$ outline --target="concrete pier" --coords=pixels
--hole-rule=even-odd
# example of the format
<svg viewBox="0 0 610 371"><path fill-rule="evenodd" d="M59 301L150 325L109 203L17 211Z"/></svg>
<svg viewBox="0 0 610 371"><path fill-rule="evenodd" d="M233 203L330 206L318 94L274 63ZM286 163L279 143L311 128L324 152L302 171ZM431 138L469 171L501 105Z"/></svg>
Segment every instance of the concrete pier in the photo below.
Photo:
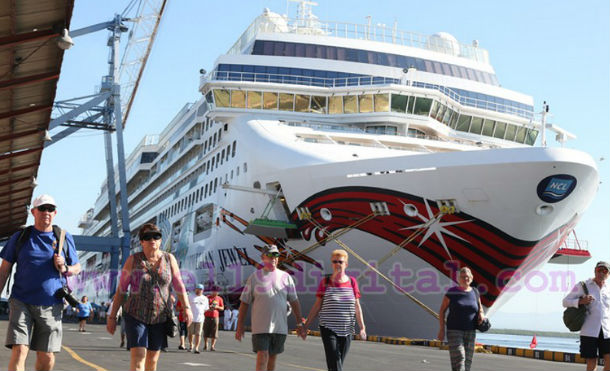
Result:
<svg viewBox="0 0 610 371"><path fill-rule="evenodd" d="M56 370L129 370L129 352L119 347L119 337L117 333L113 336L108 334L102 324L87 325L87 332L80 334L76 323L64 323L63 350L56 355ZM450 370L449 356L448 351L431 347L396 345L373 342L353 341L345 365L345 370L423 371ZM251 350L251 342L249 332L241 343L234 340L234 332L221 331L215 352L208 351L195 354L177 349L178 339L169 339L168 352L161 354L158 370L250 370L254 369L255 357ZM276 370L326 370L322 343L319 337L309 336L306 341L289 334L284 351L278 358ZM549 370L571 370L586 369L584 365L548 361L493 354L476 353L474 359L472 370L506 371ZM0 351L0 370L6 370L11 351L3 347ZM3 319L0 323L0 338L3 342L6 333L7 321ZM31 353L28 358L26 370L34 370L35 354Z"/></svg>

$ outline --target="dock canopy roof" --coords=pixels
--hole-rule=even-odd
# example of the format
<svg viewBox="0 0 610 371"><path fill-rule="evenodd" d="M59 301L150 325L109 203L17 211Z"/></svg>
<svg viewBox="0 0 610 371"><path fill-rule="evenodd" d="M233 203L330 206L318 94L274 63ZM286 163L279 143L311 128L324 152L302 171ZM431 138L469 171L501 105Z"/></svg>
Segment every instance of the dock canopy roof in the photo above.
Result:
<svg viewBox="0 0 610 371"><path fill-rule="evenodd" d="M46 134L48 128L64 51L59 48L56 41L64 29L68 29L74 5L74 0L21 0L17 1L3 1L0 5L0 240L5 239L26 222L40 162Z"/></svg>

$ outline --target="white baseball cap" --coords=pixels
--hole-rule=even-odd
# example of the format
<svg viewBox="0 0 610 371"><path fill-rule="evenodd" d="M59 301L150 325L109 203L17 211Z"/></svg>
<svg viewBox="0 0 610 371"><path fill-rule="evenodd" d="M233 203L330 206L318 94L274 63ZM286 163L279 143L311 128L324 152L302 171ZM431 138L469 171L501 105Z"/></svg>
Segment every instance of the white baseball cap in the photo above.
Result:
<svg viewBox="0 0 610 371"><path fill-rule="evenodd" d="M34 209L35 208L42 205L50 205L57 206L54 199L49 195L43 194L34 199L33 204L32 204Z"/></svg>

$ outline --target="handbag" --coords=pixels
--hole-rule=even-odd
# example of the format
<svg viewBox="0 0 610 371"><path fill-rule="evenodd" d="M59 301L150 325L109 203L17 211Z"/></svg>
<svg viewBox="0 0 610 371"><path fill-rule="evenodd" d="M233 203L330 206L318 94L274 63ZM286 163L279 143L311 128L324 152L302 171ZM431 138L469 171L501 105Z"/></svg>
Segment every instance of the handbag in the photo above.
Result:
<svg viewBox="0 0 610 371"><path fill-rule="evenodd" d="M585 320L588 313L588 308L585 304L581 304L577 307L579 308L571 307L565 309L563 315L563 321L565 325L571 332L580 331L583 325ZM586 285L582 280L580 283L583 289L585 295L589 295L589 293Z"/></svg>
<svg viewBox="0 0 610 371"><path fill-rule="evenodd" d="M478 321L478 311L477 314L474 319L474 323L476 330L481 331L479 332L484 332L488 331L491 327L491 324L488 318L484 318L482 322L480 324ZM479 289L473 288L477 297L478 308L480 312L481 307L480 306L480 294L478 290Z"/></svg>

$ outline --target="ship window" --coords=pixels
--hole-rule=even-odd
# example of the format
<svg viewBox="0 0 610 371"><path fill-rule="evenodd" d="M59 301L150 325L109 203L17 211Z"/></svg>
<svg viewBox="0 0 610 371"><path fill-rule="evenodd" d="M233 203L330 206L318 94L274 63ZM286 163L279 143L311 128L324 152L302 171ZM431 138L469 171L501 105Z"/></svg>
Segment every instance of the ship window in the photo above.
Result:
<svg viewBox="0 0 610 371"><path fill-rule="evenodd" d="M228 145L226 149L226 161L228 161L230 157L231 145Z"/></svg>
<svg viewBox="0 0 610 371"><path fill-rule="evenodd" d="M221 164L224 163L225 153L225 149L222 149L221 156L220 158Z"/></svg>
<svg viewBox="0 0 610 371"><path fill-rule="evenodd" d="M432 99L428 98L417 97L415 104L415 107L413 113L417 115L420 115L427 116L430 111L431 106L433 101Z"/></svg>
<svg viewBox="0 0 610 371"><path fill-rule="evenodd" d="M449 126L453 129L455 129L456 126L458 121L459 113L455 111L454 112L448 125Z"/></svg>
<svg viewBox="0 0 610 371"><path fill-rule="evenodd" d="M293 111L294 109L294 94L283 93L279 93L279 109L285 111Z"/></svg>
<svg viewBox="0 0 610 371"><path fill-rule="evenodd" d="M247 171L247 164L245 161L243 165L244 169L243 172L246 173Z"/></svg>
<svg viewBox="0 0 610 371"><path fill-rule="evenodd" d="M453 110L449 108L448 107L442 119L442 123L446 125L449 123L452 113L453 115ZM418 99L419 101L419 98Z"/></svg>
<svg viewBox="0 0 610 371"><path fill-rule="evenodd" d="M216 158L216 167L217 169L220 164L220 153L217 153Z"/></svg>
<svg viewBox="0 0 610 371"><path fill-rule="evenodd" d="M263 95L263 107L264 109L277 110L277 105L278 95L277 93L269 92L264 92Z"/></svg>
<svg viewBox="0 0 610 371"><path fill-rule="evenodd" d="M475 134L481 134L483 119L479 117L473 117L471 125L469 132Z"/></svg>
<svg viewBox="0 0 610 371"><path fill-rule="evenodd" d="M389 110L389 94L375 94L374 97L374 106L375 112L388 112Z"/></svg>
<svg viewBox="0 0 610 371"><path fill-rule="evenodd" d="M401 95L397 94L392 94L391 99L391 111L394 112L404 113L406 110L408 96Z"/></svg>
<svg viewBox="0 0 610 371"><path fill-rule="evenodd" d="M230 173L230 178L232 181L234 174L234 170L232 169Z"/></svg>
<svg viewBox="0 0 610 371"><path fill-rule="evenodd" d="M358 96L359 108L359 112L362 113L368 113L373 112L373 96L370 94L366 94L364 95L360 95Z"/></svg>
<svg viewBox="0 0 610 371"><path fill-rule="evenodd" d="M236 152L236 141L233 141L232 150L232 155L230 156L234 157Z"/></svg>
<svg viewBox="0 0 610 371"><path fill-rule="evenodd" d="M533 145L535 144L538 133L538 130L534 129L528 129L525 143L529 145Z"/></svg>
<svg viewBox="0 0 610 371"><path fill-rule="evenodd" d="M525 142L526 132L527 129L524 127L519 127L515 140L515 141L519 143L523 143Z"/></svg>
<svg viewBox="0 0 610 371"><path fill-rule="evenodd" d="M213 170L215 163L215 157L212 157L211 162L211 166Z"/></svg>
<svg viewBox="0 0 610 371"><path fill-rule="evenodd" d="M207 151L207 142L208 141L204 142L204 146L203 153L205 154Z"/></svg>
<svg viewBox="0 0 610 371"><path fill-rule="evenodd" d="M420 130L412 128L409 128L407 132L407 136L410 137L416 138L425 139L426 135L426 133Z"/></svg>
<svg viewBox="0 0 610 371"><path fill-rule="evenodd" d="M486 119L485 120L483 125L483 129L482 134L486 136L492 136L495 122L494 120Z"/></svg>
<svg viewBox="0 0 610 371"><path fill-rule="evenodd" d="M354 95L345 95L343 97L344 113L348 114L353 113L357 113L357 97Z"/></svg>
<svg viewBox="0 0 610 371"><path fill-rule="evenodd" d="M216 146L217 137L217 133L214 133L213 138L213 144L211 145Z"/></svg>
<svg viewBox="0 0 610 371"><path fill-rule="evenodd" d="M456 130L461 131L467 132L468 131L470 126L471 116L465 115L460 115L457 125Z"/></svg>
<svg viewBox="0 0 610 371"><path fill-rule="evenodd" d="M205 187L204 193L204 197L207 197L208 193L208 184L206 184Z"/></svg>
<svg viewBox="0 0 610 371"><path fill-rule="evenodd" d="M236 171L236 176L239 176L240 174L240 168L241 167L237 166Z"/></svg>
<svg viewBox="0 0 610 371"><path fill-rule="evenodd" d="M218 178L216 178L214 179L213 192L215 193L217 189L218 182Z"/></svg>
<svg viewBox="0 0 610 371"><path fill-rule="evenodd" d="M214 89L214 97L215 103L217 107L229 107L230 105L230 100L229 91L224 89Z"/></svg>
<svg viewBox="0 0 610 371"><path fill-rule="evenodd" d="M496 139L497 138L503 139L506 131L506 125L508 125L504 122L496 122L495 129L493 135Z"/></svg>
<svg viewBox="0 0 610 371"><path fill-rule="evenodd" d="M430 113L430 117L435 118L436 118L436 115L441 104L437 101L435 100L432 105Z"/></svg>
<svg viewBox="0 0 610 371"><path fill-rule="evenodd" d="M327 113L326 108L326 97L324 96L312 96L311 99L311 105L310 112L326 114Z"/></svg>
<svg viewBox="0 0 610 371"><path fill-rule="evenodd" d="M505 138L504 139L506 140L513 141L515 137L517 127L515 125L509 124L507 126Z"/></svg>
<svg viewBox="0 0 610 371"><path fill-rule="evenodd" d="M435 118L438 122L442 121L442 119L447 109L447 106L443 104L440 104L440 107Z"/></svg>
<svg viewBox="0 0 610 371"><path fill-rule="evenodd" d="M309 101L310 97L306 95L296 95L295 98L295 111L298 112L308 112L309 108Z"/></svg>
<svg viewBox="0 0 610 371"><path fill-rule="evenodd" d="M246 95L245 91L239 90L231 90L231 107L234 108L245 108L245 105Z"/></svg>
<svg viewBox="0 0 610 371"><path fill-rule="evenodd" d="M220 128L218 131L218 140L220 143L222 132L222 131Z"/></svg>
<svg viewBox="0 0 610 371"><path fill-rule="evenodd" d="M262 107L262 96L261 92L255 91L248 91L247 98L247 107L253 109L261 109Z"/></svg>
<svg viewBox="0 0 610 371"><path fill-rule="evenodd" d="M343 113L343 97L339 96L333 96L329 97L329 113L332 114L339 114Z"/></svg>

